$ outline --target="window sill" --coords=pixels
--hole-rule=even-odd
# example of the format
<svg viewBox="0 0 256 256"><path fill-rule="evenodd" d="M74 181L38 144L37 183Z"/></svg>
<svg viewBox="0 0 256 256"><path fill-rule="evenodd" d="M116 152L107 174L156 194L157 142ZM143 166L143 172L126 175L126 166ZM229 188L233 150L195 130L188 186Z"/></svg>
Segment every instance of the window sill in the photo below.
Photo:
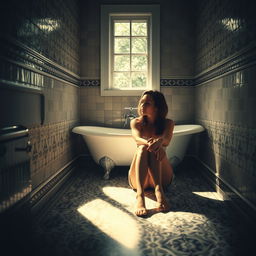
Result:
<svg viewBox="0 0 256 256"><path fill-rule="evenodd" d="M140 90L126 90L110 89L105 89L101 88L101 96L141 96L142 94L146 89Z"/></svg>

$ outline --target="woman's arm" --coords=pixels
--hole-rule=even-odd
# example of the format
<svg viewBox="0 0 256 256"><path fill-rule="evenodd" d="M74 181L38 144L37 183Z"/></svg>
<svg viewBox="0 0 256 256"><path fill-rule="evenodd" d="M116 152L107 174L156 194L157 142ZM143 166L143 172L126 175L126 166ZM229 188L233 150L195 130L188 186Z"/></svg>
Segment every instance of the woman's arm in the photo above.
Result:
<svg viewBox="0 0 256 256"><path fill-rule="evenodd" d="M175 124L173 120L167 119L166 120L166 124L165 129L162 136L161 135L162 141L162 146L168 146L172 138L173 134L174 126Z"/></svg>
<svg viewBox="0 0 256 256"><path fill-rule="evenodd" d="M139 124L137 118L135 118L131 120L130 125L132 131L132 135L135 140L138 146L139 145L148 145L148 141L146 139L142 138L141 133L139 128Z"/></svg>
<svg viewBox="0 0 256 256"><path fill-rule="evenodd" d="M171 119L166 119L166 123L165 128L163 134L163 135L156 139L152 138L148 140L149 145L148 150L151 151L157 152L160 148L160 147L164 146L168 146L172 138L173 134L174 125L174 121L170 120Z"/></svg>

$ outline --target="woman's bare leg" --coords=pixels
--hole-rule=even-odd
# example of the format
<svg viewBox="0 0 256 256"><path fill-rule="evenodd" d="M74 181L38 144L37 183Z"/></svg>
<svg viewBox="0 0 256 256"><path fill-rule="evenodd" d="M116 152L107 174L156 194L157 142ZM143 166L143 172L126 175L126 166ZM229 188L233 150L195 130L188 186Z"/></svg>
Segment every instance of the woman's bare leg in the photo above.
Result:
<svg viewBox="0 0 256 256"><path fill-rule="evenodd" d="M136 154L131 165L131 167L129 173L129 179L132 186L134 188L137 190L137 197L136 195L137 201L137 206L135 212L136 215L141 216L146 215L147 211L145 205L144 186L145 182L148 172L148 154L147 147L143 145L142 145L138 147Z"/></svg>
<svg viewBox="0 0 256 256"><path fill-rule="evenodd" d="M155 194L156 196L158 209L162 211L168 211L170 207L165 197L163 189L163 186L166 182L166 180L164 179L169 178L167 177L171 175L169 174L164 172L169 171L171 171L162 167L166 167L167 166L162 166L162 162L161 162L158 160L157 159L155 153L150 153L149 156L149 167L150 175L154 184L155 190Z"/></svg>
<svg viewBox="0 0 256 256"><path fill-rule="evenodd" d="M167 158L168 157L164 157L161 162L161 164L162 184L163 188L167 187L172 182L173 176L173 169L170 163Z"/></svg>

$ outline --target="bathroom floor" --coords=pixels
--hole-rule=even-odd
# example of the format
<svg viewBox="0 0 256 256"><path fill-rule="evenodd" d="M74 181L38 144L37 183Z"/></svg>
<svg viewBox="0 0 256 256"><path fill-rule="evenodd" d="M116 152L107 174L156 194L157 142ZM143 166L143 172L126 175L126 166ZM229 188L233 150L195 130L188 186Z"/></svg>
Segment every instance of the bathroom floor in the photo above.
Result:
<svg viewBox="0 0 256 256"><path fill-rule="evenodd" d="M88 255L121 256L144 255L148 256L187 255L215 255L220 256L225 255L252 255L245 252L249 250L245 242L246 230L241 230L244 226L234 211L207 183L198 171L194 170L187 164L181 165L176 171L175 180L165 193L172 207L169 213L158 213L154 210L155 200L152 192L147 191L146 203L149 213L148 217L142 218L137 217L133 214L135 201L135 193L129 186L127 182L127 167L117 167L112 171L110 180L102 180L103 173L102 169L90 160L83 167L79 167L72 178L40 219L34 225L34 245L37 251L36 255L54 255L77 256Z"/></svg>

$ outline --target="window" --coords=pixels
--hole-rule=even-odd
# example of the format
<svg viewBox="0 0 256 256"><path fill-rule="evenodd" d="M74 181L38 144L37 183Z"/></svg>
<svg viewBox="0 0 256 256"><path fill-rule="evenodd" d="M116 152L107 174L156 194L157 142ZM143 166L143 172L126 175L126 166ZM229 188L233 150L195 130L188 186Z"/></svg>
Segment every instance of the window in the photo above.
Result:
<svg viewBox="0 0 256 256"><path fill-rule="evenodd" d="M102 5L101 10L101 95L106 96L136 96L141 95L142 91L150 89L159 90L160 86L159 49L159 5Z"/></svg>
<svg viewBox="0 0 256 256"><path fill-rule="evenodd" d="M148 76L149 51L148 28L149 22L145 18L141 20L132 18L123 20L118 19L118 17L112 17L113 34L112 37L113 42L111 42L111 65L112 71L110 75L110 83L114 89L127 89L129 90L146 89L147 87L149 77Z"/></svg>

